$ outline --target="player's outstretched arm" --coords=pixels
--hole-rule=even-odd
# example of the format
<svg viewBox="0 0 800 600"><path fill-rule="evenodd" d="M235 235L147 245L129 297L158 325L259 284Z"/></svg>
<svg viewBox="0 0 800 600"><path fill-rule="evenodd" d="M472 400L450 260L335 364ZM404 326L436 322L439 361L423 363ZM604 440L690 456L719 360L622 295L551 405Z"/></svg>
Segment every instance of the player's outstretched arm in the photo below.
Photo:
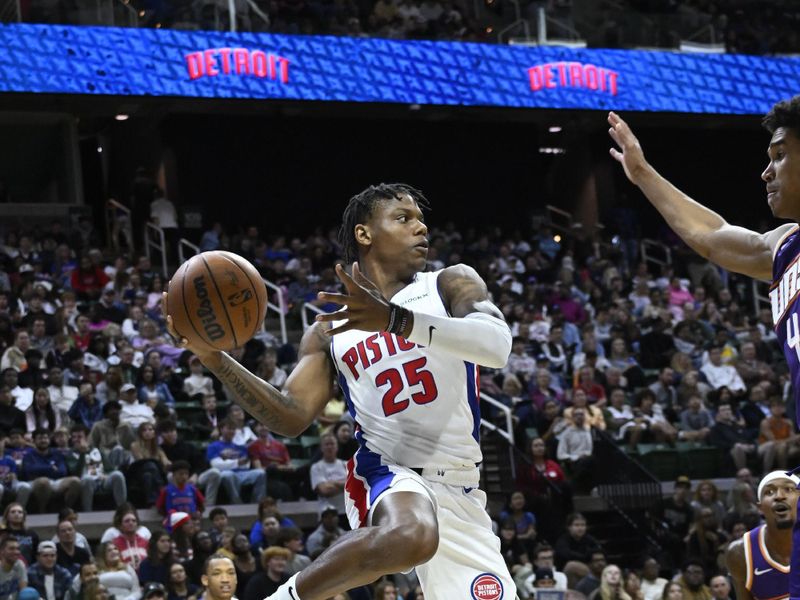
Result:
<svg viewBox="0 0 800 600"><path fill-rule="evenodd" d="M177 336L172 325L171 317L166 316L168 329L173 336L180 341L180 346L196 354L204 365L216 375L234 394L234 401L273 432L294 438L306 429L332 396L333 368L328 352L330 340L324 333L322 324L316 324L308 329L301 340L298 364L289 376L282 392L252 373L226 353L193 346L188 339ZM161 306L167 306L166 297Z"/></svg>
<svg viewBox="0 0 800 600"><path fill-rule="evenodd" d="M426 346L443 350L470 362L492 368L501 368L506 365L511 349L512 340L509 328L500 310L491 302L486 284L474 269L466 265L460 264L446 268L439 274L437 283L439 291L451 317L442 317L412 311L404 336L408 340Z"/></svg>
<svg viewBox="0 0 800 600"><path fill-rule="evenodd" d="M742 538L731 543L727 548L725 557L726 565L730 573L734 587L737 600L753 600L753 596L746 587L747 567L746 563L744 543Z"/></svg>
<svg viewBox="0 0 800 600"><path fill-rule="evenodd" d="M344 321L328 332L328 336L354 329L365 331L390 331L420 345L449 352L469 362L492 368L502 368L507 362L511 348L511 334L500 310L491 303L485 283L473 269L464 265L456 265L443 270L438 277L439 290L452 317L442 317L407 310L391 304L380 293L374 283L361 273L358 263L354 263L352 277L346 273L340 264L335 269L345 287L346 294L319 292L319 300L341 304L343 308L334 312L316 316L318 322ZM405 326L392 331L393 312L399 324L405 322Z"/></svg>
<svg viewBox="0 0 800 600"><path fill-rule="evenodd" d="M720 215L695 201L664 178L646 161L640 144L628 125L616 113L612 112L608 115L609 134L620 149L610 148L611 156L622 164L626 175L631 182L638 186L675 232L697 253L725 269L763 280L772 280L773 250L784 234L792 228L794 224L786 224L764 234L729 224Z"/></svg>

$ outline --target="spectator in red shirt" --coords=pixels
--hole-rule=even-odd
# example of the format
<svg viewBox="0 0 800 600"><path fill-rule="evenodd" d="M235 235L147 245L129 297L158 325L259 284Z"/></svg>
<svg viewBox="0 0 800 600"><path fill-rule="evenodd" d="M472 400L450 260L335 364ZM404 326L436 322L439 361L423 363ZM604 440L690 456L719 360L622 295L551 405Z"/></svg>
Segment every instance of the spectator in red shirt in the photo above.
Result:
<svg viewBox="0 0 800 600"><path fill-rule="evenodd" d="M606 403L606 396L605 389L594 378L594 369L588 366L584 366L580 370L578 381L576 387L581 389L586 393L589 404L595 405L599 408L605 407Z"/></svg>
<svg viewBox="0 0 800 600"><path fill-rule="evenodd" d="M248 454L252 461L258 460L267 471L267 492L270 496L283 500L294 500L291 483L294 470L287 447L273 436L265 425L258 423L255 430L259 438L248 445Z"/></svg>
<svg viewBox="0 0 800 600"><path fill-rule="evenodd" d="M84 300L95 300L99 298L104 287L109 281L108 277L100 267L93 266L91 259L87 254L81 257L79 268L72 271L70 276L71 286L79 299Z"/></svg>
<svg viewBox="0 0 800 600"><path fill-rule="evenodd" d="M76 330L70 334L70 337L73 342L74 346L84 352L87 351L91 341L92 336L92 332L90 329L90 321L88 316L84 314L79 314L75 320Z"/></svg>
<svg viewBox="0 0 800 600"><path fill-rule="evenodd" d="M552 540L559 533L559 525L568 513L572 512L572 493L563 471L558 463L547 456L546 442L541 438L536 437L531 440L530 447L530 465L526 462L519 465L516 485L516 489L524 493L529 503L529 507L534 514L543 515L548 515L548 519L540 519L539 527L541 536ZM555 515L554 519L549 517Z"/></svg>

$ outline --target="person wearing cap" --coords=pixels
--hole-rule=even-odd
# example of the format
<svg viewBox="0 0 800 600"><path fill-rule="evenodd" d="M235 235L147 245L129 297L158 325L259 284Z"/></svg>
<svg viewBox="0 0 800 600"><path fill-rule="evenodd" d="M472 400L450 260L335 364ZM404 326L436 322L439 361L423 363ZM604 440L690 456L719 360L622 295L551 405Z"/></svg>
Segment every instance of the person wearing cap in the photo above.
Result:
<svg viewBox="0 0 800 600"><path fill-rule="evenodd" d="M116 301L117 297L117 293L113 286L106 286L99 300L93 307L95 319L99 321L109 321L121 325L126 317L126 312Z"/></svg>
<svg viewBox="0 0 800 600"><path fill-rule="evenodd" d="M146 600L151 599L156 600L160 599L165 600L167 596L166 590L162 584L155 582L151 582L146 585L142 592L142 600Z"/></svg>
<svg viewBox="0 0 800 600"><path fill-rule="evenodd" d="M38 546L36 562L28 568L28 584L37 590L44 600L61 600L71 585L73 576L67 569L57 564L57 553L56 544L49 540L40 542Z"/></svg>
<svg viewBox="0 0 800 600"><path fill-rule="evenodd" d="M137 393L136 386L127 382L120 389L120 401L122 408L120 418L123 422L127 423L135 430L143 423L148 422L154 424L155 420L153 409L147 404L140 402L137 398Z"/></svg>
<svg viewBox="0 0 800 600"><path fill-rule="evenodd" d="M740 539L731 543L726 552L726 564L730 572L737 600L765 600L789 595L789 576L792 548L792 535L797 515L797 504L800 493L796 488L800 481L799 476L780 471L774 471L761 478L757 492L759 510L764 518L765 523L749 531Z"/></svg>
<svg viewBox="0 0 800 600"><path fill-rule="evenodd" d="M346 532L339 527L339 522L338 518L339 512L337 508L330 504L321 511L319 526L309 536L306 543L307 550L310 557L314 558L331 545L330 544Z"/></svg>

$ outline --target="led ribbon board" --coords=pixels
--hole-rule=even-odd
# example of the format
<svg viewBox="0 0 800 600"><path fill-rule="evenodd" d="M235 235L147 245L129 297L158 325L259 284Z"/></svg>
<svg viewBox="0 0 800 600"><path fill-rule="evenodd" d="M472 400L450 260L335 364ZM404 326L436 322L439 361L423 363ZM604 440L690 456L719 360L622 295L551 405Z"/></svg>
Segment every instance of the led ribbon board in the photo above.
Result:
<svg viewBox="0 0 800 600"><path fill-rule="evenodd" d="M14 92L136 96L163 96L364 102L446 105L750 114L765 113L774 102L800 92L800 59L649 51L575 49L548 46L528 47L468 43L286 35L20 24L0 25L0 92Z"/></svg>

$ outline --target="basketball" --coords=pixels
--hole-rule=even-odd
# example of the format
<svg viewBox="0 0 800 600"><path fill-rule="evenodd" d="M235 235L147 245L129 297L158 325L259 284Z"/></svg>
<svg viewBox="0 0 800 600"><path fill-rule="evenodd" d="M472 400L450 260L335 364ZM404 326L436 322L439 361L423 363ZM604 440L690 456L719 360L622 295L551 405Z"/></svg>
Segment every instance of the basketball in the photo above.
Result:
<svg viewBox="0 0 800 600"><path fill-rule="evenodd" d="M255 335L262 324L266 314L267 296L266 287L260 274L249 261L238 255L223 251L209 251L194 256L180 266L171 279L168 290L167 309L177 334L189 340L191 344L218 350L225 351L241 346Z"/></svg>

